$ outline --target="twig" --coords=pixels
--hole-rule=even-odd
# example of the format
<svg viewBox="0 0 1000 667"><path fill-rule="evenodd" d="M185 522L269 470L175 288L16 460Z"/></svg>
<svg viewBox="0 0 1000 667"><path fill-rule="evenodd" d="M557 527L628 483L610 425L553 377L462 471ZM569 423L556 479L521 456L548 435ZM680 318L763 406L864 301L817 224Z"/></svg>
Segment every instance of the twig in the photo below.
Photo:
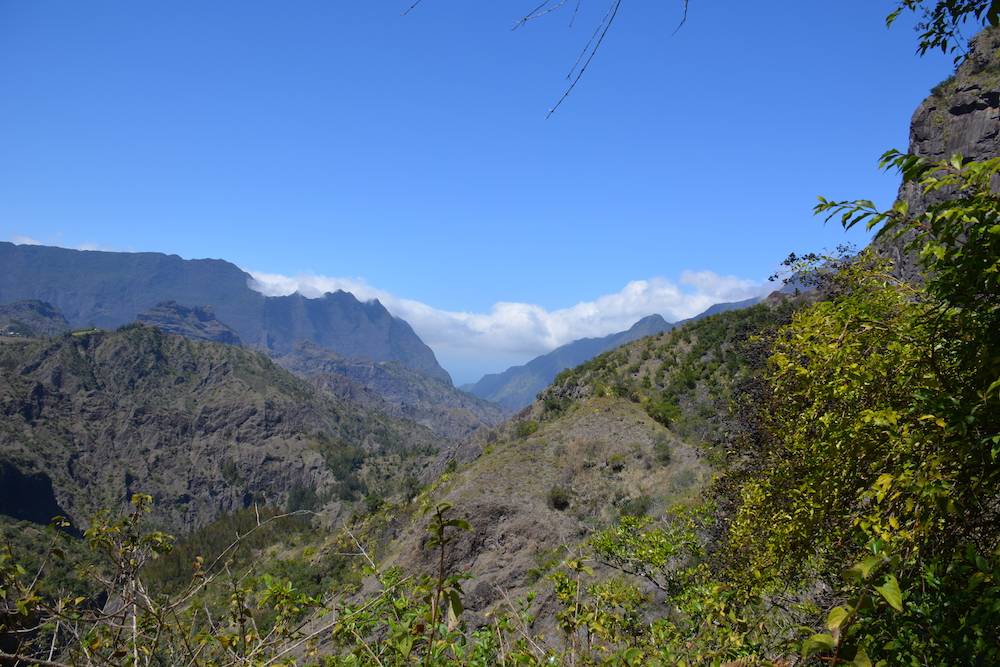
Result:
<svg viewBox="0 0 1000 667"><path fill-rule="evenodd" d="M594 58L616 17L623 0L614 0L604 21L598 27L598 35L596 41L587 53L590 44L585 48L577 62L578 64L585 55L585 60L573 77L573 70L570 71L571 83L557 102L549 111L546 118L551 117L573 91Z"/></svg>

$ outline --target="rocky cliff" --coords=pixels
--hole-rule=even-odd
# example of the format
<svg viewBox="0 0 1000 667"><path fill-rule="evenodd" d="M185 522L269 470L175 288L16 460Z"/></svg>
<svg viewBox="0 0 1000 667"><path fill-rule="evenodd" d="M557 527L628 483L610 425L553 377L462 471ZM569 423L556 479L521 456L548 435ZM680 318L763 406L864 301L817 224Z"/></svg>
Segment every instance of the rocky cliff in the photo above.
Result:
<svg viewBox="0 0 1000 667"><path fill-rule="evenodd" d="M464 439L483 426L494 426L502 422L506 414L501 407L455 388L449 383L415 372L396 362L376 362L346 358L309 343L300 343L288 354L276 356L276 361L285 368L341 398L380 412L413 421L426 427L443 439L457 441Z"/></svg>
<svg viewBox="0 0 1000 667"><path fill-rule="evenodd" d="M970 51L951 77L937 85L916 110L911 120L908 153L936 161L945 160L958 153L968 160L982 160L1000 156L1000 28L988 28L972 39ZM914 259L906 253L904 247L909 237L905 235L901 238L882 241L878 244L896 263L901 274L909 278L916 277L917 269ZM914 184L902 184L898 197L908 203L912 213L920 213L931 201Z"/></svg>
<svg viewBox="0 0 1000 667"><path fill-rule="evenodd" d="M242 345L241 340L234 330L218 320L210 307L186 307L174 301L168 301L160 304L138 316L137 321L157 328L165 333L178 335L197 340L203 340L232 345Z"/></svg>
<svg viewBox="0 0 1000 667"><path fill-rule="evenodd" d="M360 498L366 490L379 491L395 477L418 475L437 444L432 434L420 426L374 413L317 390L279 367L262 354L235 347L167 335L152 327L133 325L114 332L92 332L39 340L13 339L0 347L0 462L2 478L34 491L28 506L58 507L79 525L98 507L119 507L134 491L153 494L161 524L181 532L256 501L284 507L293 493L327 505ZM0 507L0 514L25 514L23 496L18 507Z"/></svg>

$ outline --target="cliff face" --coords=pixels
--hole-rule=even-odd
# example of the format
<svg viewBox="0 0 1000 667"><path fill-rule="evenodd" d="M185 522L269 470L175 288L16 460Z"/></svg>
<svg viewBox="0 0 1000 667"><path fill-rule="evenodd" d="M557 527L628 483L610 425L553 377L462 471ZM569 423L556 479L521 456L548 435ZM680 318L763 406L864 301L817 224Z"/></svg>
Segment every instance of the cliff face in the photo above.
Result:
<svg viewBox="0 0 1000 667"><path fill-rule="evenodd" d="M359 488L371 466L408 474L420 474L421 462L435 446L433 434L413 423L396 421L318 391L279 367L262 354L236 347L167 335L154 328L136 325L116 331L68 335L55 339L11 339L0 347L0 485L13 481L36 492L28 506L59 507L80 526L96 508L119 506L135 491L154 495L158 521L174 531L191 528L256 500L282 507L292 491L306 489L323 502L349 498L347 491ZM23 501L0 493L0 514L26 515Z"/></svg>
<svg viewBox="0 0 1000 667"><path fill-rule="evenodd" d="M309 300L297 294L270 298L248 287L251 276L229 262L215 259L188 260L160 253L131 253L84 251L0 242L0 304L30 299L45 301L60 311L74 328L94 327L111 329L133 322L141 314L169 301L187 308L211 307L220 322L233 330L246 346L281 354L290 351L298 341L309 341L345 356L396 362L450 384L450 376L438 363L433 352L404 321L393 316L378 302L361 302L351 294L340 291Z"/></svg>
<svg viewBox="0 0 1000 667"><path fill-rule="evenodd" d="M178 335L197 340L203 340L238 346L242 344L237 333L216 318L212 309L208 307L190 307L183 306L174 301L168 301L160 304L138 316L137 321L157 328L166 333Z"/></svg>
<svg viewBox="0 0 1000 667"><path fill-rule="evenodd" d="M910 127L909 153L935 161L946 160L956 153L968 160L982 160L1000 156L1000 28L987 28L973 40L969 54L958 67L954 75L934 88L930 96L922 102L913 115ZM908 255L904 247L910 237L905 235L900 238L879 241L878 246L895 261L900 274L909 279L917 279L917 266L914 258ZM935 200L926 197L914 184L902 184L898 197L908 203L911 212L920 213Z"/></svg>
<svg viewBox="0 0 1000 667"><path fill-rule="evenodd" d="M968 56L957 69L955 75L938 85L914 113L911 123L909 153L936 160L946 159L957 152L967 159L978 160L1000 156L1000 29L987 29L975 38Z"/></svg>
<svg viewBox="0 0 1000 667"><path fill-rule="evenodd" d="M442 438L455 441L464 439L483 426L494 426L503 421L505 414L501 407L459 390L450 384L411 370L396 362L377 362L345 358L308 343L300 343L288 354L274 357L278 364L339 397L370 409L394 416L411 420L428 428Z"/></svg>
<svg viewBox="0 0 1000 667"><path fill-rule="evenodd" d="M22 336L26 337L41 336L54 336L64 333L70 329L69 324L60 312L48 303L35 300L29 300L6 304L0 304L0 336Z"/></svg>

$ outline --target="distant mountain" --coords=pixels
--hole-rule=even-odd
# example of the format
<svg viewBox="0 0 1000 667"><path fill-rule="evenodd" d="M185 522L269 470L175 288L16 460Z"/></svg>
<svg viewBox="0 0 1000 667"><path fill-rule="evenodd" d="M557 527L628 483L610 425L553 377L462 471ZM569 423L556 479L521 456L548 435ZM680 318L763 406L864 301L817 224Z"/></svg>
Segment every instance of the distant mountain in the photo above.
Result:
<svg viewBox="0 0 1000 667"><path fill-rule="evenodd" d="M394 416L411 420L428 428L440 437L456 441L463 439L484 425L495 426L504 420L506 414L500 406L459 390L450 384L414 371L396 362L376 362L345 358L309 343L300 343L292 352L275 358L280 365L335 395L370 409Z"/></svg>
<svg viewBox="0 0 1000 667"><path fill-rule="evenodd" d="M514 412L531 404L539 392L547 387L561 371L578 366L602 353L633 341L669 330L680 324L701 319L719 313L749 307L763 301L764 297L754 297L741 301L716 304L696 316L671 324L658 315L650 315L636 322L630 329L601 338L583 338L564 345L521 366L514 366L501 373L487 375L474 384L465 385L461 388L476 396L499 404L510 412Z"/></svg>
<svg viewBox="0 0 1000 667"><path fill-rule="evenodd" d="M81 332L56 338L10 339L0 346L0 514L47 523L53 514L69 515L79 527L99 507L120 507L134 491L153 494L159 523L177 531L197 526L256 501L283 508L292 496L319 504L359 500L366 491L389 493L393 477L418 476L438 442L431 432L415 424L383 415L318 390L275 364L266 355L230 345L184 339L141 324L113 331Z"/></svg>
<svg viewBox="0 0 1000 667"><path fill-rule="evenodd" d="M239 346L242 342L236 332L216 318L211 307L190 307L183 306L174 301L166 301L139 315L137 321L157 328L166 333L178 335L197 340L204 340Z"/></svg>
<svg viewBox="0 0 1000 667"><path fill-rule="evenodd" d="M752 297L742 301L714 304L704 311L690 318L678 321L677 325L702 319L716 314L746 308L758 304L765 300L764 296Z"/></svg>
<svg viewBox="0 0 1000 667"><path fill-rule="evenodd" d="M55 336L69 331L70 325L61 313L49 303L36 300L28 300L5 304L0 304L0 336L22 336L26 337L43 336Z"/></svg>
<svg viewBox="0 0 1000 667"><path fill-rule="evenodd" d="M509 411L514 412L532 403L539 392L547 387L561 371L577 366L602 353L632 341L669 330L675 326L658 315L650 315L640 320L627 330L599 338L583 338L564 345L521 366L514 366L499 374L490 374L465 389L476 396L497 403Z"/></svg>
<svg viewBox="0 0 1000 667"><path fill-rule="evenodd" d="M449 383L451 378L438 363L431 349L425 345L406 322L391 315L378 301L362 302L343 290L310 300L298 294L281 297L267 297L249 287L251 276L229 262L215 259L186 260L177 256L158 253L126 253L70 250L56 247L17 245L0 241L0 304L31 299L45 301L62 312L72 327L114 328L135 321L139 315L168 300L189 308L210 306L220 322L233 329L246 346L280 354L289 353L299 341L309 341L347 357L398 362L409 368Z"/></svg>

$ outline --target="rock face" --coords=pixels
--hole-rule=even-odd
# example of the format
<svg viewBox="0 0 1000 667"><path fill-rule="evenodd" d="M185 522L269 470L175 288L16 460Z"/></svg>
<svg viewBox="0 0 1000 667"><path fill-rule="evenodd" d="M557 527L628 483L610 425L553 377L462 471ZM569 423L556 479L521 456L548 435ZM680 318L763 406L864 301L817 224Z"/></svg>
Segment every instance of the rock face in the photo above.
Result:
<svg viewBox="0 0 1000 667"><path fill-rule="evenodd" d="M483 426L494 426L502 422L506 414L501 407L457 389L450 384L413 371L396 362L375 362L346 358L309 343L300 343L288 354L276 357L276 361L285 368L342 398L384 413L416 422L428 428L442 438L455 441L461 440Z"/></svg>
<svg viewBox="0 0 1000 667"><path fill-rule="evenodd" d="M135 491L154 495L158 521L171 530L184 531L257 500L282 507L293 490L307 489L318 498L336 501L347 475L362 475L367 462L394 461L395 470L410 466L417 473L435 445L434 436L424 428L376 414L317 390L279 367L262 354L237 347L167 335L152 327L133 325L114 332L79 333L54 339L14 340L0 346L0 481L11 480L37 492L39 507L61 507L79 527L99 507L118 507ZM355 470L332 465L346 449L354 452ZM23 516L28 510L0 498ZM381 476L389 468L379 463Z"/></svg>
<svg viewBox="0 0 1000 667"><path fill-rule="evenodd" d="M216 318L211 307L190 307L183 306L174 301L168 301L160 304L138 316L137 321L157 328L166 333L178 335L197 340L203 340L238 346L242 344L237 333Z"/></svg>
<svg viewBox="0 0 1000 667"><path fill-rule="evenodd" d="M931 95L918 108L912 117L910 133L910 153L937 160L945 159L958 152L971 161L1000 156L1000 29L986 29L974 39L970 53L959 66L953 76L935 87Z"/></svg>
<svg viewBox="0 0 1000 667"><path fill-rule="evenodd" d="M956 153L968 160L982 160L1000 156L1000 28L987 28L973 40L969 53L957 69L954 75L934 88L931 95L921 103L911 119L909 153L935 161L946 160ZM879 241L878 246L896 263L898 271L905 277L913 279L918 275L915 259L906 252L904 247L909 236L905 235L901 238ZM933 200L929 200L914 184L902 184L898 197L908 203L912 213L921 213Z"/></svg>
<svg viewBox="0 0 1000 667"><path fill-rule="evenodd" d="M511 367L501 373L487 375L466 389L474 395L496 403L512 413L530 405L540 391L547 387L561 371L574 367L606 351L635 340L668 330L674 326L658 315L650 315L636 322L630 329L600 338L585 338L574 341L536 358L524 365Z"/></svg>
<svg viewBox="0 0 1000 667"><path fill-rule="evenodd" d="M31 299L46 301L62 312L72 327L114 328L133 322L141 314L168 300L189 308L210 306L219 320L232 328L247 347L287 354L298 341L309 341L348 357L357 357L380 361L397 361L409 368L450 383L450 378L430 350L404 321L391 315L378 301L362 303L349 293L338 291L313 300L297 295L270 298L250 288L251 276L229 262L213 259L191 260L159 253L126 253L83 251L0 242L0 303Z"/></svg>
<svg viewBox="0 0 1000 667"><path fill-rule="evenodd" d="M28 300L0 305L0 336L19 336L24 337L47 336L55 336L69 331L70 326L61 312L48 303L36 300Z"/></svg>

